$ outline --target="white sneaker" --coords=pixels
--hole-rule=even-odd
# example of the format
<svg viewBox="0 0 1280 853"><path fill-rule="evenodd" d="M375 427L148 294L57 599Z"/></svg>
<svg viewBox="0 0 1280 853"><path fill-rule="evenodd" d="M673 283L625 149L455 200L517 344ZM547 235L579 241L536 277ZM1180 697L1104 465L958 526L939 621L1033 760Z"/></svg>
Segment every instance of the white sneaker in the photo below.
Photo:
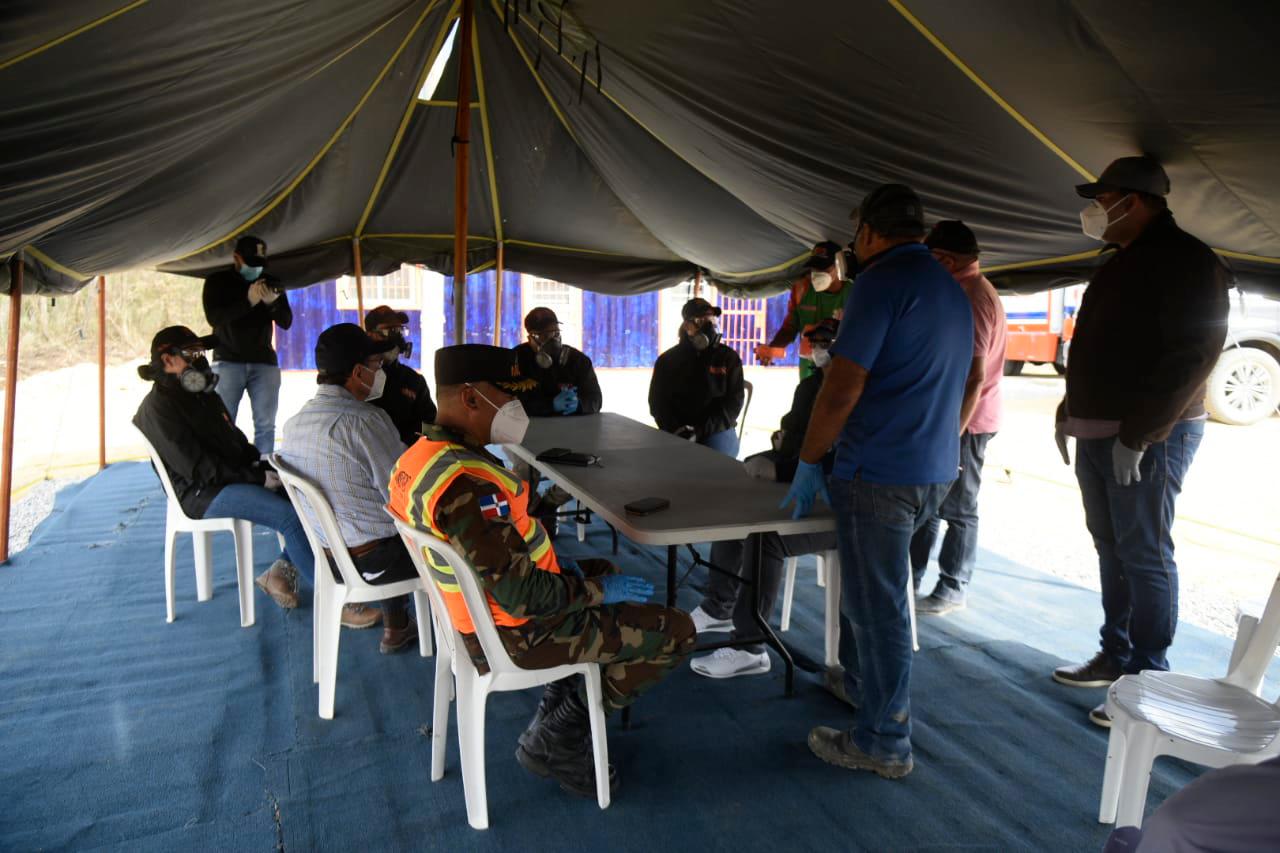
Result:
<svg viewBox="0 0 1280 853"><path fill-rule="evenodd" d="M701 675L712 678L726 678L767 673L771 667L771 661L767 651L755 654L742 649L728 648L716 649L712 654L691 661L692 670Z"/></svg>
<svg viewBox="0 0 1280 853"><path fill-rule="evenodd" d="M733 628L733 623L731 619L717 619L705 611L703 607L699 606L689 614L694 624L696 632L700 634L710 632L730 632Z"/></svg>

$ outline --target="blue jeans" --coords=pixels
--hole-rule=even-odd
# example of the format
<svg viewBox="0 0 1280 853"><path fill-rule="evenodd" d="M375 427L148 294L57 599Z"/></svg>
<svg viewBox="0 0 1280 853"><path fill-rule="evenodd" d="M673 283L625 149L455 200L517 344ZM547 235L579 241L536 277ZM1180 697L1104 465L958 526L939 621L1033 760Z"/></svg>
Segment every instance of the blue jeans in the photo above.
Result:
<svg viewBox="0 0 1280 853"><path fill-rule="evenodd" d="M265 364L218 361L212 364L212 368L219 378L215 390L225 404L233 425L236 419L239 404L247 389L253 417L254 433L253 443L261 454L268 454L274 451L275 425L281 379L279 366Z"/></svg>
<svg viewBox="0 0 1280 853"><path fill-rule="evenodd" d="M1178 423L1165 441L1150 445L1140 464L1141 481L1123 488L1115 480L1112 465L1113 438L1077 440L1076 469L1088 528L1099 556L1104 622L1100 630L1101 648L1127 673L1168 669L1167 650L1174 638L1178 613L1178 583L1171 529L1175 514L1175 502L1204 433L1203 421Z"/></svg>
<svg viewBox="0 0 1280 853"><path fill-rule="evenodd" d="M910 549L914 588L918 591L942 522L946 520L947 526L938 559L939 577L932 594L951 601L963 601L976 564L978 532L978 497L986 447L994 433L977 434L965 432L960 440L960 473L943 500L936 515L927 520L913 537Z"/></svg>
<svg viewBox="0 0 1280 853"><path fill-rule="evenodd" d="M735 429L731 428L710 435L698 442L713 449L730 456L736 458L739 450L739 438Z"/></svg>
<svg viewBox="0 0 1280 853"><path fill-rule="evenodd" d="M832 477L828 483L836 518L843 593L839 658L852 696L859 705L849 737L856 748L880 760L903 761L911 755L910 732L909 682L913 655L907 597L910 574L909 550L912 536L937 510L951 484L911 485L885 485Z"/></svg>
<svg viewBox="0 0 1280 853"><path fill-rule="evenodd" d="M291 563L309 580L313 577L314 556L302 525L291 503L284 497L261 486L246 484L233 484L222 487L205 511L204 517L231 517L245 519L278 532L284 536L286 546L280 557Z"/></svg>

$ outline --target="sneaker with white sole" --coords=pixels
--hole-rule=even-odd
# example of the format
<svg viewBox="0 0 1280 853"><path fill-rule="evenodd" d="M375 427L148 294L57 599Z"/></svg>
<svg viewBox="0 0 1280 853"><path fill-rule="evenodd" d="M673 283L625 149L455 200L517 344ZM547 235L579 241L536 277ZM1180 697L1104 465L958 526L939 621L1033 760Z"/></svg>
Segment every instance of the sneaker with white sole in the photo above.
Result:
<svg viewBox="0 0 1280 853"><path fill-rule="evenodd" d="M769 672L772 663L767 651L757 654L742 649L728 648L720 648L708 655L691 661L691 669L696 673L707 677L722 679L748 675L763 674Z"/></svg>
<svg viewBox="0 0 1280 853"><path fill-rule="evenodd" d="M733 623L731 619L718 619L707 612L699 606L689 614L694 624L695 629L698 634L713 632L730 632L733 628Z"/></svg>
<svg viewBox="0 0 1280 853"><path fill-rule="evenodd" d="M1105 702L1091 709L1088 716L1091 722L1101 727L1110 729L1112 726L1112 720L1106 709Z"/></svg>

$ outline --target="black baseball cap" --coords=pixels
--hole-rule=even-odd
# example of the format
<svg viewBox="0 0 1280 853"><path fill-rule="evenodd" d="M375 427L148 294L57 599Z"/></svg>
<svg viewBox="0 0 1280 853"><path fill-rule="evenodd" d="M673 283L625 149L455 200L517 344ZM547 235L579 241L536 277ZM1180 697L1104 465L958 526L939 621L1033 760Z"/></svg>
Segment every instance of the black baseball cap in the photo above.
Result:
<svg viewBox="0 0 1280 853"><path fill-rule="evenodd" d="M558 328L561 324L553 310L546 307L535 307L524 317L524 326L527 332L533 333Z"/></svg>
<svg viewBox="0 0 1280 853"><path fill-rule="evenodd" d="M884 233L897 229L916 228L922 233L924 229L924 215L922 202L914 190L903 184L884 184L871 191L863 200L859 207L850 214L858 224L866 224L877 232Z"/></svg>
<svg viewBox="0 0 1280 853"><path fill-rule="evenodd" d="M934 224L925 240L926 246L931 249L936 249L960 255L978 255L980 251L975 235L969 227L959 220L943 220Z"/></svg>
<svg viewBox="0 0 1280 853"><path fill-rule="evenodd" d="M156 333L151 343L151 355L153 359L166 352L195 348L212 349L218 345L218 340L214 335L198 336L187 326L168 326Z"/></svg>
<svg viewBox="0 0 1280 853"><path fill-rule="evenodd" d="M805 263L803 269L827 269L836 263L837 256L842 250L838 244L832 241L824 241L814 245L810 257Z"/></svg>
<svg viewBox="0 0 1280 853"><path fill-rule="evenodd" d="M386 305L380 305L368 312L365 318L364 325L366 330L373 331L377 326L389 323L402 326L409 324L409 318L406 312L397 311Z"/></svg>
<svg viewBox="0 0 1280 853"><path fill-rule="evenodd" d="M1152 157L1144 155L1119 158L1107 166L1097 181L1076 186L1077 193L1082 197L1091 199L1103 192L1112 191L1136 191L1160 197L1166 196L1170 190L1170 181L1159 161Z"/></svg>
<svg viewBox="0 0 1280 853"><path fill-rule="evenodd" d="M465 383L488 382L509 393L517 393L537 387L537 381L521 375L515 350L482 344L464 344L440 348L435 353L435 373L438 386L460 385Z"/></svg>
<svg viewBox="0 0 1280 853"><path fill-rule="evenodd" d="M682 318L687 321L709 315L719 316L723 313L720 307L713 305L704 299L698 297L691 299L685 303L681 310Z"/></svg>
<svg viewBox="0 0 1280 853"><path fill-rule="evenodd" d="M397 343L391 340L376 340L354 323L340 323L325 329L318 338L314 350L315 363L318 371L336 376L347 376L356 364L361 363L371 355L384 353L396 348Z"/></svg>
<svg viewBox="0 0 1280 853"><path fill-rule="evenodd" d="M267 262L267 247L265 242L256 236L244 235L238 239L235 245L235 253L240 255L246 265L256 267L265 266Z"/></svg>

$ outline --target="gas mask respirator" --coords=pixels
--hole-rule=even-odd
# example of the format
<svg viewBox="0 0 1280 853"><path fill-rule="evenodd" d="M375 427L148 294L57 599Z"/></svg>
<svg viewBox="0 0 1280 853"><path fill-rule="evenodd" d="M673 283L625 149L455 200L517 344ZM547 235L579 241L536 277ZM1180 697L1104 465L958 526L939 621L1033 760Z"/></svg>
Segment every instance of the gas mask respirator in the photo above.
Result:
<svg viewBox="0 0 1280 853"><path fill-rule="evenodd" d="M720 335L716 327L712 322L708 321L697 328L692 334L687 337L693 348L699 352L704 351L715 345L720 339Z"/></svg>
<svg viewBox="0 0 1280 853"><path fill-rule="evenodd" d="M186 391L192 393L212 392L220 378L212 369L206 357L199 356L188 360L188 365L178 377L179 385Z"/></svg>
<svg viewBox="0 0 1280 853"><path fill-rule="evenodd" d="M562 344L559 334L555 334L540 343L539 349L535 355L535 362L541 369L549 369L555 365L563 366L568 362L569 350Z"/></svg>

